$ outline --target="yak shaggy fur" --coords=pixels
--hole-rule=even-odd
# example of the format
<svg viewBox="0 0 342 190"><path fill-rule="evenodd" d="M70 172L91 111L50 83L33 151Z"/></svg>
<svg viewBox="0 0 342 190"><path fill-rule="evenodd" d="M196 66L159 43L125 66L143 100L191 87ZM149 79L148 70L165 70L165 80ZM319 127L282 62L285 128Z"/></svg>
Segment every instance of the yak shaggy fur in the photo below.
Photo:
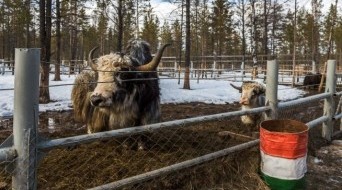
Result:
<svg viewBox="0 0 342 190"><path fill-rule="evenodd" d="M146 64L152 60L149 43L139 40L135 40L130 42L125 54L117 53L113 53L100 57L96 62L97 68L97 72L93 71L84 71L76 77L71 97L74 108L74 115L76 120L80 122L85 122L89 133L93 133L103 131L155 123L160 121L160 91L159 87L158 76L156 72L119 72L122 71L135 71L135 66ZM92 95L99 93L107 98L104 106L94 106L91 102ZM141 80L146 78L150 80Z"/></svg>
<svg viewBox="0 0 342 190"><path fill-rule="evenodd" d="M241 87L241 95L240 102L242 111L243 110L250 109L258 107L265 105L265 95L266 89L265 85L256 81L244 81ZM257 125L259 121L260 122L261 118L261 114L247 114L249 115L245 115L241 116L241 119L244 124L249 125Z"/></svg>

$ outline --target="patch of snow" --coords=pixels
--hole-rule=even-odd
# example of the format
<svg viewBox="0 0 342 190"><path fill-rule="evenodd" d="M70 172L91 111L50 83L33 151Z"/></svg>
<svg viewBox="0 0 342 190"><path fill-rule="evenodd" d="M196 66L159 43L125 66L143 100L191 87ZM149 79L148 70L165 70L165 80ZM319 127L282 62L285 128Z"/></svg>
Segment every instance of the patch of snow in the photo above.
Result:
<svg viewBox="0 0 342 190"><path fill-rule="evenodd" d="M316 157L314 157L314 160L313 160L315 164L323 163L323 160L320 159Z"/></svg>
<svg viewBox="0 0 342 190"><path fill-rule="evenodd" d="M178 79L162 78L160 79L161 99L161 104L172 103L178 103L201 102L212 104L224 104L238 102L240 97L240 93L229 85L231 83L238 86L242 84L242 82L233 82L225 80L201 79L198 84L196 80L191 80L190 83L191 90L182 89L184 80L181 80L178 86ZM53 102L46 104L39 104L39 112L52 111L57 111L70 110L72 105L71 100L71 92L74 82L75 76L61 75L61 81L53 81L54 74L50 74L50 86L57 85L64 85L62 86L58 86L50 87L50 97ZM13 112L14 90L1 90L2 89L7 89L14 88L14 76L8 73L0 77L0 117L12 116ZM286 86L280 85L278 87L278 99L281 101L285 101L300 98L305 94L305 91Z"/></svg>

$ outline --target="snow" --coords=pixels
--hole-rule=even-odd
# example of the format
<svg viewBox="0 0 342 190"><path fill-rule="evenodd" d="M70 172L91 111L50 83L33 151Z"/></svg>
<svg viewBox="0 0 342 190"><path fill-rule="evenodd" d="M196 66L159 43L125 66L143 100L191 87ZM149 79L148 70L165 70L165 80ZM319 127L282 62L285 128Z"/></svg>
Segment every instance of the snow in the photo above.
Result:
<svg viewBox="0 0 342 190"><path fill-rule="evenodd" d="M316 164L323 163L323 160L320 159L316 157L314 157L314 163Z"/></svg>
<svg viewBox="0 0 342 190"><path fill-rule="evenodd" d="M241 82L231 82L223 79L217 80L210 80L200 79L198 84L196 80L191 80L190 83L191 90L182 89L183 85L183 80L178 85L178 79L164 78L160 78L161 98L161 104L172 103L176 104L179 103L200 102L216 104L220 104L233 103L239 101L240 95L238 91L230 86L229 83L237 85L241 85ZM67 75L61 75L62 81L53 81L54 74L50 74L50 86L64 84L66 85L60 86L50 87L50 97L53 102L46 104L39 104L39 112L52 111L72 110L71 99L71 91L75 77L74 75L69 76ZM14 84L14 76L7 72L5 75L0 75L0 117L13 116ZM279 85L278 90L278 99L281 101L296 99L303 96L306 92L286 86Z"/></svg>

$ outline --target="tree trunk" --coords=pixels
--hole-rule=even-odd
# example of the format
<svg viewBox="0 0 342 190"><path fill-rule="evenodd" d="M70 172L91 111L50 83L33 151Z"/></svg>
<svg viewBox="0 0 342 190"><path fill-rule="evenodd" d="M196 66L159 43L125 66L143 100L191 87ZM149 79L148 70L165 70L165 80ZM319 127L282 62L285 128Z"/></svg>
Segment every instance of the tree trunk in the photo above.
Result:
<svg viewBox="0 0 342 190"><path fill-rule="evenodd" d="M121 52L122 50L123 33L123 7L122 3L123 5L123 0L118 0L118 27L117 25L118 29L118 39L117 48L117 52Z"/></svg>
<svg viewBox="0 0 342 190"><path fill-rule="evenodd" d="M272 55L272 59L275 59L275 39L276 19L275 20L276 14L275 15L276 9L276 7L277 1L272 2L274 3L273 6L273 17L272 21L273 19L272 24L272 43L271 41L272 51L271 49L272 53L271 53Z"/></svg>
<svg viewBox="0 0 342 190"><path fill-rule="evenodd" d="M74 1L74 4L72 8L73 9L72 16L72 21L70 33L70 67L69 74L74 74L77 62L77 41L77 1Z"/></svg>
<svg viewBox="0 0 342 190"><path fill-rule="evenodd" d="M333 17L332 24L329 31L328 47L327 52L327 61L330 59L330 55L332 47L332 38L334 30L334 29L336 22L337 12L337 8L338 0L335 0L335 11ZM324 70L323 70L321 79L320 84L318 90L318 92L321 92L323 89L323 84L325 80L326 76L327 63L328 62L326 62L324 66Z"/></svg>
<svg viewBox="0 0 342 190"><path fill-rule="evenodd" d="M253 65L252 76L252 80L254 80L256 79L258 74L257 69L258 65L257 54L257 26L256 17L255 4L255 0L253 0L251 1L252 5L252 12L251 16L252 26L251 32L252 40L252 46L251 44L252 52Z"/></svg>
<svg viewBox="0 0 342 190"><path fill-rule="evenodd" d="M26 0L25 3L26 18L27 16L26 20L27 18L25 25L26 35L25 44L25 45L28 49L31 45L30 44L30 30L29 32L30 24L30 0Z"/></svg>
<svg viewBox="0 0 342 190"><path fill-rule="evenodd" d="M55 74L54 79L55 81L59 81L61 80L60 75L60 71L61 55L60 49L61 51L61 36L60 25L61 20L60 7L60 0L56 0L56 47L56 57Z"/></svg>
<svg viewBox="0 0 342 190"><path fill-rule="evenodd" d="M294 19L294 24L293 41L293 57L292 74L292 87L296 86L295 85L295 74L296 58L296 44L297 22L297 0L295 0L295 4Z"/></svg>
<svg viewBox="0 0 342 190"><path fill-rule="evenodd" d="M190 68L190 37L191 39L190 32L190 0L186 0L186 33L185 56L185 70L184 83L183 88L186 89L190 89L190 78L189 80L190 71L189 66Z"/></svg>
<svg viewBox="0 0 342 190"><path fill-rule="evenodd" d="M245 27L245 4L244 0L242 0L242 68L241 68L243 73L242 73L244 77L245 73L245 68L246 60L245 62L246 56L246 48Z"/></svg>
<svg viewBox="0 0 342 190"><path fill-rule="evenodd" d="M50 67L51 39L51 0L40 0L40 30L41 52L42 57L41 61L41 65L42 69L40 80L40 91L39 102L42 103L47 103L50 101L49 88L49 71Z"/></svg>
<svg viewBox="0 0 342 190"><path fill-rule="evenodd" d="M182 0L181 7L181 14L180 31L180 35L179 48L178 46L179 50L179 54L178 71L178 84L180 84L181 70L182 54L182 48L183 40L182 42L183 37L182 39L183 33L183 26L184 10L184 0Z"/></svg>
<svg viewBox="0 0 342 190"><path fill-rule="evenodd" d="M268 59L267 54L268 56L268 48L267 43L268 45L267 30L267 24L268 26L267 19L267 0L264 0L264 53L266 57L266 61Z"/></svg>

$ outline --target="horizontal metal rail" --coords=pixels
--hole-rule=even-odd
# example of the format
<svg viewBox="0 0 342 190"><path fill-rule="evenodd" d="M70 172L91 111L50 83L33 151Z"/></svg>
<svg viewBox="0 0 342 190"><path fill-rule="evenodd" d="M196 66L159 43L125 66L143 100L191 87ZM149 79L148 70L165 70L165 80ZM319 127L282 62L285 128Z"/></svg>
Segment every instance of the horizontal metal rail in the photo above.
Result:
<svg viewBox="0 0 342 190"><path fill-rule="evenodd" d="M128 185L132 185L152 179L156 177L170 173L176 171L187 168L213 160L227 155L235 152L244 150L251 147L258 145L260 142L260 138L255 140L244 143L231 147L202 156L189 160L182 162L169 166L155 170L142 174L134 176L117 181L89 189L90 190L101 190L121 188ZM305 124L311 129L320 124L321 124L330 118L326 116L321 116L323 117L318 118Z"/></svg>
<svg viewBox="0 0 342 190"><path fill-rule="evenodd" d="M302 98L299 99L286 102L281 102L278 104L278 108L281 110L284 109L300 104L302 104L318 100L326 98L332 95L331 93L323 93L319 94Z"/></svg>
<svg viewBox="0 0 342 190"><path fill-rule="evenodd" d="M251 141L231 147L215 152L189 160L172 165L162 168L155 170L142 174L127 178L111 183L110 183L93 188L90 189L93 190L97 190L114 189L123 187L127 185L131 185L139 183L147 180L152 179L158 176L167 174L176 171L193 166L206 162L219 158L226 155L252 147L258 145L260 141L261 140L258 139Z"/></svg>
<svg viewBox="0 0 342 190"><path fill-rule="evenodd" d="M342 91L341 91L334 93L334 96L341 96L342 95Z"/></svg>
<svg viewBox="0 0 342 190"><path fill-rule="evenodd" d="M89 143L101 139L101 140L116 137L122 137L134 134L137 134L146 132L150 132L158 129L165 128L170 128L182 126L183 127L188 125L193 124L204 122L213 121L220 119L233 117L245 115L250 114L260 113L271 109L269 106L260 107L247 110L243 110L223 113L197 117L165 122L146 125L128 128L109 131L77 136L58 139L43 141L37 144L37 149L47 150L58 147L61 147L75 145L83 143Z"/></svg>
<svg viewBox="0 0 342 190"><path fill-rule="evenodd" d="M318 118L311 121L305 124L310 128L310 129L315 127L323 123L324 122L328 121L330 118L327 116L322 116Z"/></svg>
<svg viewBox="0 0 342 190"><path fill-rule="evenodd" d="M342 113L340 113L336 115L333 117L333 120L341 119L342 117Z"/></svg>

